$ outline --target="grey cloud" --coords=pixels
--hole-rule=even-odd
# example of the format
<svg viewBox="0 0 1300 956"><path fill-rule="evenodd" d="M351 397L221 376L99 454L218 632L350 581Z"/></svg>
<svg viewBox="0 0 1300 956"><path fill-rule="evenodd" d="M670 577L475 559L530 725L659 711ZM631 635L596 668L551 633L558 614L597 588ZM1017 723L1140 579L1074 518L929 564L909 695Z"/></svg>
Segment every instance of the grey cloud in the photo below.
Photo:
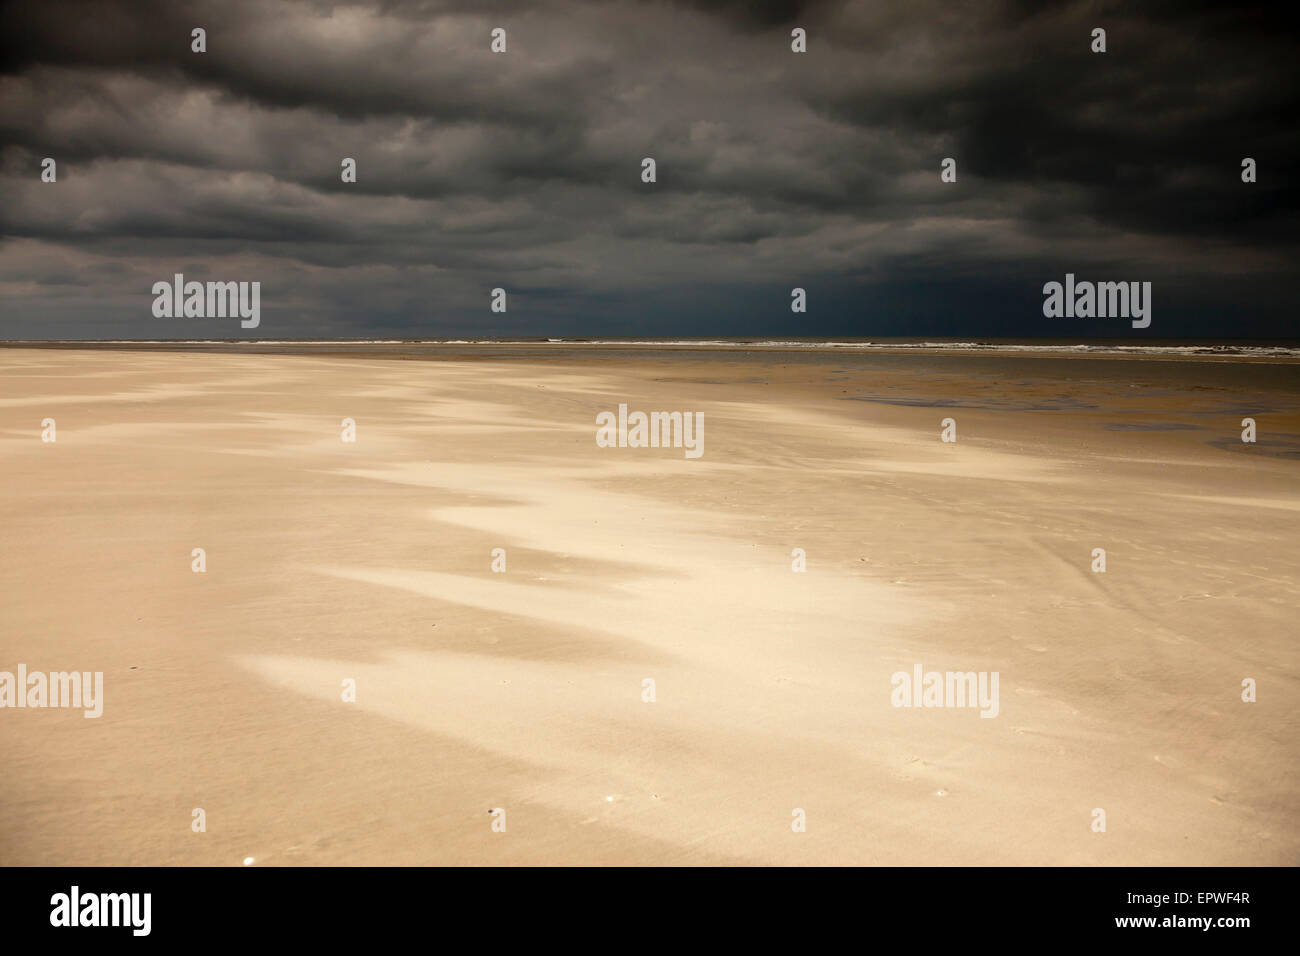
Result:
<svg viewBox="0 0 1300 956"><path fill-rule="evenodd" d="M863 302L885 299L932 331L936 301L949 294L954 327L996 334L1046 334L1026 312L970 305L997 298L988 289L1035 288L1067 268L1137 270L1175 284L1187 302L1248 294L1231 330L1276 335L1297 298L1285 276L1297 250L1294 187L1294 56L1256 8L1184 4L598 2L136 3L18 0L0 11L0 185L6 198L0 247L0 337L88 326L41 290L94 286L100 311L128 335L164 335L139 306L150 282L186 262L222 276L253 269L289 330L424 328L465 335L489 327L546 333L620 323L669 335L712 334L681 301L709 302L720 328L742 323L780 275L826 292L790 335L861 322L859 334L875 334ZM486 313L486 290L499 284L517 294L507 317ZM1260 161L1260 183L1241 184L1238 163L1246 154ZM490 54L488 33L497 24L509 30L509 54ZM809 54L789 52L790 26L809 30ZM1092 25L1108 29L1109 53L1087 51ZM938 182L941 157L958 159L959 184ZM58 184L39 182L41 157L58 158ZM207 28L209 53L189 52L191 27ZM341 157L358 160L359 182L339 182ZM658 183L640 183L641 157L657 159Z"/></svg>

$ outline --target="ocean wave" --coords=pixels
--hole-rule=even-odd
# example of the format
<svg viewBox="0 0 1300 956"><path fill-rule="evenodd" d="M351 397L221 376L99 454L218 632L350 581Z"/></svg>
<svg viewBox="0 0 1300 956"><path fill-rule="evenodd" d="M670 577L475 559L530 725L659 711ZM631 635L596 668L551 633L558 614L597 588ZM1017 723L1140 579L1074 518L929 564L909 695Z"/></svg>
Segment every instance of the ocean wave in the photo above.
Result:
<svg viewBox="0 0 1300 956"><path fill-rule="evenodd" d="M548 338L538 339L292 339L95 340L51 343L63 345L83 345L264 346L303 347L393 346L402 348L447 346L470 347L485 346L582 348L586 347L623 348L693 348L737 350L946 351L952 352L969 351L1000 353L1122 355L1149 356L1300 357L1300 346L1225 344L1135 345L1075 343L1046 344L967 341L841 341L705 339L644 339Z"/></svg>

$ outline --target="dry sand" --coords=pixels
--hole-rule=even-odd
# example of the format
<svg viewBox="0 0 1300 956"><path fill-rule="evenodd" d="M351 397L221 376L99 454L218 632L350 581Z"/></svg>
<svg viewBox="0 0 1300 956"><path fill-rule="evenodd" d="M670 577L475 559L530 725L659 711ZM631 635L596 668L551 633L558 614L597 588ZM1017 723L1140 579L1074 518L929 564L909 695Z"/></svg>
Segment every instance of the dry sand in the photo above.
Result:
<svg viewBox="0 0 1300 956"><path fill-rule="evenodd" d="M103 671L105 711L0 709L0 864L485 864L1300 864L1297 609L1300 605L1300 367L1128 361L1129 372L1085 360L904 357L881 364L739 356L393 358L11 349L0 351L0 669ZM622 402L635 409L704 411L706 453L596 447L595 415ZM1000 673L1000 713L891 707L892 673L925 669ZM1242 416L1257 417L1260 443L1240 443ZM940 442L940 419L956 418L958 442ZM191 573L191 549L206 549L207 573ZM490 808L506 808L506 833L492 832ZM1094 547L1107 549L1107 573L1090 571ZM357 443L340 441L343 418L356 419ZM491 572L492 549L506 549L507 572ZM792 549L807 551L807 573L792 573ZM56 419L57 442L40 441L44 417ZM1240 700L1246 677L1258 681L1258 702ZM806 810L807 832L791 831L793 809ZM1106 833L1092 832L1093 808L1106 810ZM193 809L206 811L206 832L191 831ZM341 700L344 679L356 680L356 702ZM656 701L642 701L643 678L655 680Z"/></svg>

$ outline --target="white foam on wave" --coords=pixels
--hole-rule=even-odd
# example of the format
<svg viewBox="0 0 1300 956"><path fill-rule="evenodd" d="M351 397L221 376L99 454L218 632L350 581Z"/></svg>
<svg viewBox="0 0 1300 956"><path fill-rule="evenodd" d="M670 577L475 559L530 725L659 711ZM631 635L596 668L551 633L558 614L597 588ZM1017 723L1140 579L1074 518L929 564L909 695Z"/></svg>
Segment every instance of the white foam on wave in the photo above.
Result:
<svg viewBox="0 0 1300 956"><path fill-rule="evenodd" d="M519 339L295 339L89 340L83 343L70 341L57 344L120 345L322 346L387 346L408 347L423 346L602 347L667 347L742 350L802 350L901 351L916 350L1046 354L1054 353L1135 355L1146 356L1300 357L1300 347L1234 344L1164 345L986 343L975 341L918 341L914 342L753 340L694 339L577 339L549 338L544 341Z"/></svg>

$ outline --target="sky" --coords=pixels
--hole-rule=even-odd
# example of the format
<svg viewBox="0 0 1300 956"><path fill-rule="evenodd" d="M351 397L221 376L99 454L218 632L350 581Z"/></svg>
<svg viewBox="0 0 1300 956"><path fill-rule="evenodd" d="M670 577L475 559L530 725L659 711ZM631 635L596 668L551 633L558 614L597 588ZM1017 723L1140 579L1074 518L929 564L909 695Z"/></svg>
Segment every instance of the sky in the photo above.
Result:
<svg viewBox="0 0 1300 956"><path fill-rule="evenodd" d="M347 4L308 0L13 0L0 8L0 339L632 336L1154 338L1300 337L1298 278L1296 45L1267 4L1171 2L778 2L591 0L380 0ZM179 273L188 280L260 282L260 326L245 330L236 318L155 316L153 285ZM1043 316L1044 283L1084 280L1151 282L1151 322ZM805 289L807 312L791 311L793 288ZM943 159L955 159L956 182L941 181ZM206 30L206 52L193 52L192 29ZM1241 181L1245 157L1256 160L1256 182ZM806 31L806 53L791 50L794 29ZM356 182L343 182L343 159L356 160ZM1106 30L1106 52L1092 52L1095 28ZM505 312L491 311L494 288L505 289ZM505 53L491 50L493 29L505 30ZM655 159L656 182L643 182L644 158ZM55 182L41 180L44 158L55 160Z"/></svg>

